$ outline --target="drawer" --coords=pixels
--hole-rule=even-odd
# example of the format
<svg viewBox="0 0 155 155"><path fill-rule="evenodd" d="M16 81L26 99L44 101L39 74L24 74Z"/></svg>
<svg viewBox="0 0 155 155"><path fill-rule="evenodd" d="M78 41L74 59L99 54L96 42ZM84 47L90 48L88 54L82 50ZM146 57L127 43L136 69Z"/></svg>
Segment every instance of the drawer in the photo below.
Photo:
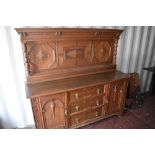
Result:
<svg viewBox="0 0 155 155"><path fill-rule="evenodd" d="M78 89L70 92L68 94L68 98L69 102L74 102L85 99L89 98L93 96L98 96L104 93L104 86L100 85L99 86L87 87L82 89Z"/></svg>
<svg viewBox="0 0 155 155"><path fill-rule="evenodd" d="M71 105L70 103L70 113L73 113L82 111L89 108L89 106L87 106L84 100L83 101L77 102L74 103L74 101Z"/></svg>
<svg viewBox="0 0 155 155"><path fill-rule="evenodd" d="M79 89L72 91L68 93L68 98L69 102L76 102L80 100L84 99L85 95L84 94L85 90L83 89Z"/></svg>
<svg viewBox="0 0 155 155"><path fill-rule="evenodd" d="M103 96L98 96L100 97L95 97L87 99L86 101L86 105L91 106L91 108L96 107L103 106L104 105L103 100Z"/></svg>
<svg viewBox="0 0 155 155"><path fill-rule="evenodd" d="M87 111L76 115L72 115L70 118L71 128L73 126L77 126L81 124L81 123L85 123L93 119L98 118L102 116L102 108L97 108L90 111Z"/></svg>
<svg viewBox="0 0 155 155"><path fill-rule="evenodd" d="M103 85L99 85L97 86L89 87L85 88L85 98L90 98L88 97L96 96L100 95L104 93L104 86Z"/></svg>
<svg viewBox="0 0 155 155"><path fill-rule="evenodd" d="M99 96L101 97L96 97L90 98L86 100L78 102L74 102L71 104L70 105L70 113L73 113L82 111L87 109L91 109L93 107L98 107L103 105L103 96Z"/></svg>

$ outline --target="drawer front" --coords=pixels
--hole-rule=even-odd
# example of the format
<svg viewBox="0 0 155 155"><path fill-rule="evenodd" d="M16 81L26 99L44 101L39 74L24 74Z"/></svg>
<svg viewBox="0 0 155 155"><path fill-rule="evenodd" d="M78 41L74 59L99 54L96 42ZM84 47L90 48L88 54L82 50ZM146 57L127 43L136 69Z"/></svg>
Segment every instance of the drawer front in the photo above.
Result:
<svg viewBox="0 0 155 155"><path fill-rule="evenodd" d="M94 107L99 107L103 105L103 96L98 96L100 97L95 97L87 99L83 101L77 102L70 104L70 113L74 113L89 109L92 109Z"/></svg>
<svg viewBox="0 0 155 155"><path fill-rule="evenodd" d="M99 107L104 105L103 100L103 96L101 96L92 98L86 100L86 103L90 105L91 107L92 108Z"/></svg>
<svg viewBox="0 0 155 155"><path fill-rule="evenodd" d="M71 127L77 126L81 124L81 123L85 123L88 122L93 119L98 118L102 116L102 108L97 108L95 109L94 109L90 111L85 112L75 115L71 116L70 119Z"/></svg>
<svg viewBox="0 0 155 155"><path fill-rule="evenodd" d="M104 93L104 86L102 85L98 85L100 86L86 87L88 88L79 89L72 91L68 93L68 98L69 102L76 102L80 100L83 100L89 98L93 96L99 96Z"/></svg>
<svg viewBox="0 0 155 155"><path fill-rule="evenodd" d="M83 100L85 96L84 93L85 92L84 89L79 89L72 91L68 93L68 98L69 102L78 102L79 100Z"/></svg>
<svg viewBox="0 0 155 155"><path fill-rule="evenodd" d="M103 85L99 85L97 86L89 87L85 88L85 98L88 98L94 96L98 96L104 93L104 86Z"/></svg>

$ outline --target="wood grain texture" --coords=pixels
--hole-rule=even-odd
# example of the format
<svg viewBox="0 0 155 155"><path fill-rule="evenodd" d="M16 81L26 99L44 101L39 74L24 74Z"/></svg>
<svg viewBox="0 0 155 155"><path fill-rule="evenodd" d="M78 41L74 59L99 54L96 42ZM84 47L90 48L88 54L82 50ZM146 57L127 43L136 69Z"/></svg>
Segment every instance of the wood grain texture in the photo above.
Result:
<svg viewBox="0 0 155 155"><path fill-rule="evenodd" d="M30 98L41 96L49 94L61 93L62 92L69 91L81 88L92 86L94 86L98 84L104 84L108 82L116 81L120 79L126 79L130 77L130 75L122 73L117 71L117 72L102 73L91 75L73 78L69 78L60 80L49 81L38 83L31 84L27 85L27 97Z"/></svg>
<svg viewBox="0 0 155 155"><path fill-rule="evenodd" d="M114 115L119 114L123 111L128 81L130 75L116 71L116 65L117 45L119 37L123 30L88 29L56 28L23 28L21 29L16 29L20 35L23 46L23 51L25 63L25 68L27 72L27 84L26 82L27 97L31 99L32 107L36 128L77 128L82 126Z"/></svg>
<svg viewBox="0 0 155 155"><path fill-rule="evenodd" d="M116 67L115 61L117 52L117 43L119 36L122 32L122 30L86 29L60 29L62 28L56 29L49 29L51 28L43 29L24 28L15 30L20 34L22 43L24 48L25 62L25 68L28 74L27 79L28 83L32 83L37 82L53 79L57 79L61 77L71 77L80 75L86 74L94 74L97 68L97 72L101 72L111 70L115 71ZM92 66L90 70L90 65ZM102 65L102 68L99 67Z"/></svg>

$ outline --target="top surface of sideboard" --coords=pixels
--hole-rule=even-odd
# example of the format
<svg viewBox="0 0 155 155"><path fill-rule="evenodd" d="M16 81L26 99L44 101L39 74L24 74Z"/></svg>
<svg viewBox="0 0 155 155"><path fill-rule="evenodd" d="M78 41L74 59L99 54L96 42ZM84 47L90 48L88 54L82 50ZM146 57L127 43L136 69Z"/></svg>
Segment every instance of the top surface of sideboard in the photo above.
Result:
<svg viewBox="0 0 155 155"><path fill-rule="evenodd" d="M69 78L58 80L41 82L39 83L30 84L26 85L27 93L27 97L30 98L47 95L50 94L61 93L67 91L78 89L82 88L96 85L105 84L105 83L115 81L124 79L128 79L130 76L129 74L125 74L118 71L114 71L116 72L102 73L100 73L92 75L81 76L73 78Z"/></svg>

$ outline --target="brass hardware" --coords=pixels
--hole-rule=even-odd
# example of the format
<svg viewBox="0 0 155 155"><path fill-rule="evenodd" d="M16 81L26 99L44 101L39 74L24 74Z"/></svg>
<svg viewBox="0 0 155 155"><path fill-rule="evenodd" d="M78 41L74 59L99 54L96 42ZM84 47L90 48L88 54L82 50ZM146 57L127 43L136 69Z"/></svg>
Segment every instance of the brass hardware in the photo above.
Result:
<svg viewBox="0 0 155 155"><path fill-rule="evenodd" d="M75 93L75 97L78 101L79 96L78 93Z"/></svg>
<svg viewBox="0 0 155 155"><path fill-rule="evenodd" d="M117 92L117 86L114 87L114 92Z"/></svg>
<svg viewBox="0 0 155 155"><path fill-rule="evenodd" d="M97 92L98 96L100 93L100 89L98 87Z"/></svg>
<svg viewBox="0 0 155 155"><path fill-rule="evenodd" d="M65 110L65 116L67 116L67 110Z"/></svg>
<svg viewBox="0 0 155 155"><path fill-rule="evenodd" d="M55 35L57 36L61 36L62 34L62 32L56 32Z"/></svg>
<svg viewBox="0 0 155 155"><path fill-rule="evenodd" d="M76 117L75 121L78 125L79 122L79 119L77 118Z"/></svg>
<svg viewBox="0 0 155 155"><path fill-rule="evenodd" d="M123 93L122 89L121 88L120 93Z"/></svg>
<svg viewBox="0 0 155 155"><path fill-rule="evenodd" d="M102 34L98 31L99 32L95 32L95 35L98 35Z"/></svg>
<svg viewBox="0 0 155 155"><path fill-rule="evenodd" d="M54 119L55 117L55 110L54 112L55 105L53 100L51 103L52 115Z"/></svg>
<svg viewBox="0 0 155 155"><path fill-rule="evenodd" d="M79 105L75 106L76 111L79 111L79 106L77 106Z"/></svg>
<svg viewBox="0 0 155 155"><path fill-rule="evenodd" d="M99 105L99 101L97 99L96 104L98 107Z"/></svg>
<svg viewBox="0 0 155 155"><path fill-rule="evenodd" d="M113 102L115 102L117 90L117 84L114 89L114 93Z"/></svg>
<svg viewBox="0 0 155 155"><path fill-rule="evenodd" d="M96 117L99 116L99 112L96 112L95 115Z"/></svg>

